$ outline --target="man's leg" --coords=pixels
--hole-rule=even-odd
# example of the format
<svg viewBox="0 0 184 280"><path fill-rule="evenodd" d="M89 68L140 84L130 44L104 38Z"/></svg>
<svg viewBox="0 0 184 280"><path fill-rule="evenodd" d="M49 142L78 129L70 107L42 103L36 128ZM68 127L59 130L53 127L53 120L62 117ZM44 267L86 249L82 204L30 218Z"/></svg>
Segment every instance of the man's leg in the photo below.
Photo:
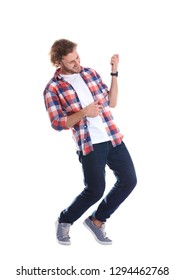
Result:
<svg viewBox="0 0 184 280"><path fill-rule="evenodd" d="M72 224L91 206L99 200L102 196L104 192L105 186L105 168L109 146L107 141L103 143L97 144L94 145L94 151L89 154L84 156L80 152L79 159L82 165L83 170L85 187L83 191L76 197L69 207L62 211L59 220L60 223L68 223Z"/></svg>
<svg viewBox="0 0 184 280"><path fill-rule="evenodd" d="M136 175L133 163L129 153L123 141L122 144L115 147L110 146L107 162L108 166L112 169L114 173L117 180L114 186L107 195L102 201L97 209L93 214L94 218L100 221L105 222L111 215L120 205L128 196L132 191L136 185L137 181Z"/></svg>

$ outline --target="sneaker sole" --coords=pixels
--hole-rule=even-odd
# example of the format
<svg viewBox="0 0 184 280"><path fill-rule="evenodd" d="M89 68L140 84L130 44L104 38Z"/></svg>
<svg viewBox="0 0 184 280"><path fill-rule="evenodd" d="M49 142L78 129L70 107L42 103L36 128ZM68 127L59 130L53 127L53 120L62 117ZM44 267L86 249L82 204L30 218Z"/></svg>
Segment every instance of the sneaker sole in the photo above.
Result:
<svg viewBox="0 0 184 280"><path fill-rule="evenodd" d="M70 245L71 245L71 242L64 242L57 239L57 242L62 245L67 245L65 246Z"/></svg>
<svg viewBox="0 0 184 280"><path fill-rule="evenodd" d="M91 232L97 242L102 245L112 245L112 242L104 242L100 241L91 229L87 224L85 221L83 223L86 228Z"/></svg>

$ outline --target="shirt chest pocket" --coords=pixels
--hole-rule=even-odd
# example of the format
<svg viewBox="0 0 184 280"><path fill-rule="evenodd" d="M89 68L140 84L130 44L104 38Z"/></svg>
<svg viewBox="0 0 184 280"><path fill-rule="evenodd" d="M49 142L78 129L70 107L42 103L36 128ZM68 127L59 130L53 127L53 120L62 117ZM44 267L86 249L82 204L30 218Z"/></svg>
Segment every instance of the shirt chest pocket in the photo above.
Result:
<svg viewBox="0 0 184 280"><path fill-rule="evenodd" d="M65 92L67 93L65 95L61 94L59 94L59 97L62 110L68 115L70 115L74 113L80 111L78 110L82 109L79 99L76 94L72 92L73 93L69 92Z"/></svg>

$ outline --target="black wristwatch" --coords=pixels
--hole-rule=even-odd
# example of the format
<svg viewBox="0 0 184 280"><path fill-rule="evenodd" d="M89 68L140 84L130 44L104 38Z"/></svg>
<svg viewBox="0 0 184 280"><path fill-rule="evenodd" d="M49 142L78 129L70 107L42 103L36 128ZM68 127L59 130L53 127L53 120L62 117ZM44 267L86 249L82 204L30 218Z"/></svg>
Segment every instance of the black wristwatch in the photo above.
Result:
<svg viewBox="0 0 184 280"><path fill-rule="evenodd" d="M115 76L118 77L118 71L114 73L111 72L111 74L110 72L111 76Z"/></svg>

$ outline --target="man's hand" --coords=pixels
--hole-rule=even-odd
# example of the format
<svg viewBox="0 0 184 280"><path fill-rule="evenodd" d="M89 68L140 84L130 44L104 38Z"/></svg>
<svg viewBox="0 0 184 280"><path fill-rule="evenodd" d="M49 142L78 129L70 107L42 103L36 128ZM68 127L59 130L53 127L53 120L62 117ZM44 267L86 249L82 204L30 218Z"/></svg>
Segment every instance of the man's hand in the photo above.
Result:
<svg viewBox="0 0 184 280"><path fill-rule="evenodd" d="M103 106L99 104L99 101L96 101L90 104L86 107L84 108L85 112L85 116L88 117L95 117L99 115L100 114L103 107Z"/></svg>
<svg viewBox="0 0 184 280"><path fill-rule="evenodd" d="M114 54L111 58L110 65L111 63L111 71L114 73L118 71L119 58L119 54Z"/></svg>

